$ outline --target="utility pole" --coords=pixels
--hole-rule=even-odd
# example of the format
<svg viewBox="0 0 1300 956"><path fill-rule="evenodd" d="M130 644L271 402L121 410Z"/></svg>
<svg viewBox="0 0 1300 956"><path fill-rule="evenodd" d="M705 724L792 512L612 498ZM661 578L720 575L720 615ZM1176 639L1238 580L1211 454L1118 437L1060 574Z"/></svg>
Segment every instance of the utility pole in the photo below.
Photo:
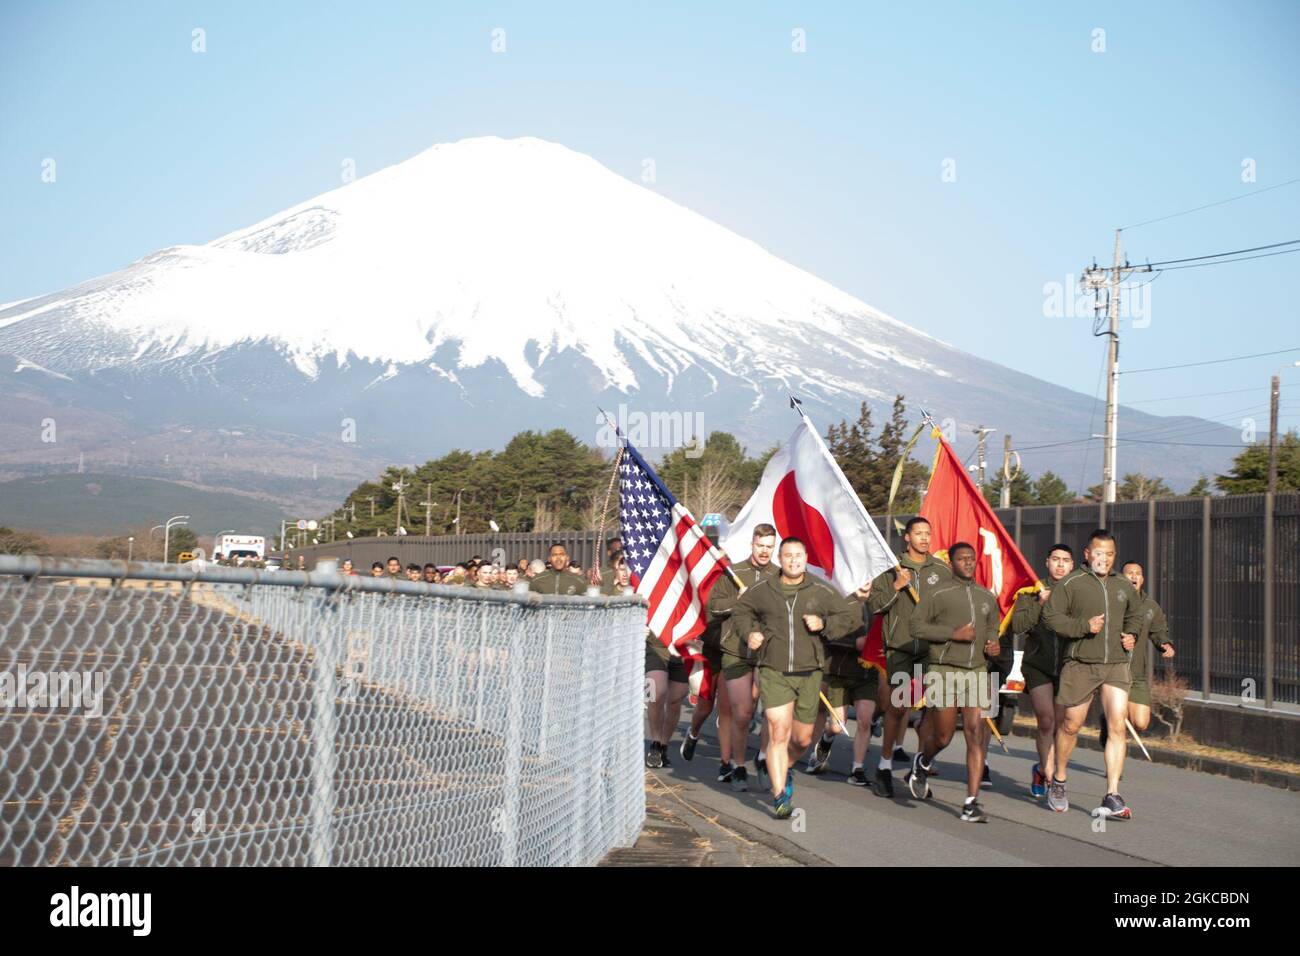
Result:
<svg viewBox="0 0 1300 956"><path fill-rule="evenodd" d="M424 505L426 512L426 527L425 536L428 537L431 533L431 509L433 505L431 497L431 482L426 487L426 501Z"/></svg>
<svg viewBox="0 0 1300 956"><path fill-rule="evenodd" d="M982 493L985 484L986 466L986 441L987 435L996 430L982 426L972 429L978 440L977 451L977 464L973 470L977 471L979 487Z"/></svg>
<svg viewBox="0 0 1300 956"><path fill-rule="evenodd" d="M398 496L397 501L397 510L394 534L399 534L401 526L405 483L399 480L392 485L393 490L397 492Z"/></svg>
<svg viewBox="0 0 1300 956"><path fill-rule="evenodd" d="M1002 472L1002 481L1000 499L1000 508L1011 508L1011 480L1020 473L1020 456L1012 448L1012 436L1008 433L1004 438L1004 452ZM1013 454L1016 459L1016 467L1014 476L1009 468Z"/></svg>
<svg viewBox="0 0 1300 956"><path fill-rule="evenodd" d="M1107 289L1106 301L1108 328L1106 332L1097 331L1094 324L1094 335L1108 335L1106 428L1103 461L1103 503L1116 502L1118 419L1120 283L1134 271L1151 271L1150 266L1132 268L1122 257L1121 236L1122 230L1117 229L1115 235L1113 266L1109 268L1099 267L1094 264L1082 272L1081 281L1096 294L1100 289ZM1099 300L1094 309L1099 312L1103 305Z"/></svg>
<svg viewBox="0 0 1300 956"><path fill-rule="evenodd" d="M1277 476L1277 439L1280 379L1279 374L1274 374L1271 378L1270 407L1269 460L1267 492L1271 495L1276 492Z"/></svg>

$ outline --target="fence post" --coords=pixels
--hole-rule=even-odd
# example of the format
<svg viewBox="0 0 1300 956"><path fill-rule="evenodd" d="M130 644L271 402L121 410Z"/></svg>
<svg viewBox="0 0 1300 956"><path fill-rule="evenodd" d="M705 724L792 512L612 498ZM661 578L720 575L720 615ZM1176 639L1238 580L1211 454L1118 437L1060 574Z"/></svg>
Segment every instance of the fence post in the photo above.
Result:
<svg viewBox="0 0 1300 956"><path fill-rule="evenodd" d="M1015 510L1015 520L1014 543L1019 550L1021 547L1022 514L1023 509L1022 506L1017 506Z"/></svg>
<svg viewBox="0 0 1300 956"><path fill-rule="evenodd" d="M1201 614L1202 634L1202 699L1208 700L1210 696L1211 652L1212 635L1211 618L1212 607L1211 592L1213 578L1212 570L1211 523L1211 498L1207 496L1203 499L1202 518L1202 552L1201 556L1202 576Z"/></svg>
<svg viewBox="0 0 1300 956"><path fill-rule="evenodd" d="M577 866L586 862L586 840L588 817L587 794L597 777L593 764L593 746L588 742L581 746L576 766L569 767L569 776L573 787L575 811L572 816L571 847L570 865ZM597 655L588 653L581 653L578 660L579 676L578 696L576 707L578 716L577 727L586 732L595 725L591 704L592 695L591 678L592 663ZM602 627L596 632L603 635L608 632ZM605 612L599 612L602 618Z"/></svg>
<svg viewBox="0 0 1300 956"><path fill-rule="evenodd" d="M522 731L521 699L523 694L521 669L524 665L519 635L524 623L525 609L515 605L515 620L509 630L509 656L507 662L507 685L505 747L505 760L503 778L503 803L500 822L502 866L517 866L518 848L518 821L522 786Z"/></svg>
<svg viewBox="0 0 1300 956"><path fill-rule="evenodd" d="M1264 500L1264 597L1263 604L1264 626L1263 647L1264 659L1264 702L1266 708L1272 708L1274 699L1275 617L1274 592L1275 558L1275 529L1274 525L1275 493L1266 493Z"/></svg>
<svg viewBox="0 0 1300 956"><path fill-rule="evenodd" d="M476 728L480 731L484 729L483 715L484 710L485 684L485 675L487 668L487 618L491 606L484 602L479 606L480 628L480 638L476 664L477 676L476 702L474 723Z"/></svg>
<svg viewBox="0 0 1300 956"><path fill-rule="evenodd" d="M538 758L546 756L547 734L547 728L549 717L549 698L551 679L553 635L553 626L552 615L547 613L544 608L542 612L546 622L543 668L543 680L540 704L540 722L538 742Z"/></svg>
<svg viewBox="0 0 1300 956"><path fill-rule="evenodd" d="M321 639L315 642L313 685L313 715L311 735L312 771L309 814L311 825L309 848L309 865L316 867L332 866L334 843L333 819L336 801L335 780L337 720L336 705L336 668L339 658L339 631L335 617L337 610L331 592L326 591L316 604L317 615L321 618L317 632Z"/></svg>
<svg viewBox="0 0 1300 956"><path fill-rule="evenodd" d="M1156 553L1156 540L1155 536L1156 524L1156 501L1153 497L1148 499L1147 520L1146 582L1149 596L1154 600L1158 600L1156 593L1156 571L1155 567ZM1154 677L1155 654L1146 653L1146 672L1149 683Z"/></svg>
<svg viewBox="0 0 1300 956"><path fill-rule="evenodd" d="M1062 526L1062 505L1058 503L1055 507L1054 524L1054 541L1059 542L1063 539L1061 538Z"/></svg>

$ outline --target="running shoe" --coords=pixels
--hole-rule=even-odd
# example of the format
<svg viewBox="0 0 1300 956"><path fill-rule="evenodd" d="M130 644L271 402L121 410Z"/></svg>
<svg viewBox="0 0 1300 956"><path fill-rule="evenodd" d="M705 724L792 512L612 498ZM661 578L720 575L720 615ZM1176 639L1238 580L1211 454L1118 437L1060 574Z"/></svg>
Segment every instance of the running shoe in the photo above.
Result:
<svg viewBox="0 0 1300 956"><path fill-rule="evenodd" d="M663 764L662 754L660 750L660 745L656 742L652 742L646 755L645 762L646 767L651 768L661 768Z"/></svg>
<svg viewBox="0 0 1300 956"><path fill-rule="evenodd" d="M913 758L912 768L906 776L909 791L914 798L922 800L930 798L930 791L928 779L930 769L922 763L922 754L918 752Z"/></svg>
<svg viewBox="0 0 1300 956"><path fill-rule="evenodd" d="M986 762L982 770L981 783L981 788L991 788L992 784L990 772Z"/></svg>
<svg viewBox="0 0 1300 956"><path fill-rule="evenodd" d="M688 761L692 760L694 755L695 749L698 742L698 737L692 738L689 733L684 736L680 749L680 752L683 758Z"/></svg>
<svg viewBox="0 0 1300 956"><path fill-rule="evenodd" d="M1066 812L1069 808L1069 803L1066 794L1066 782L1053 779L1048 786L1047 802L1050 809L1056 812Z"/></svg>
<svg viewBox="0 0 1300 956"><path fill-rule="evenodd" d="M895 747L891 758L892 762L899 763L910 763L911 759L905 751L903 747L900 745Z"/></svg>
<svg viewBox="0 0 1300 956"><path fill-rule="evenodd" d="M806 772L812 775L822 774L827 768L833 744L834 738L827 740L824 735L818 741L813 752L808 761Z"/></svg>
<svg viewBox="0 0 1300 956"><path fill-rule="evenodd" d="M1132 818L1132 812L1118 793L1110 793L1105 796L1100 806L1092 811L1092 816L1127 820Z"/></svg>
<svg viewBox="0 0 1300 956"><path fill-rule="evenodd" d="M894 791L891 770L877 767L871 785L872 792L877 796L891 798L894 796Z"/></svg>
<svg viewBox="0 0 1300 956"><path fill-rule="evenodd" d="M987 816L978 802L974 800L968 800L964 805L960 817L961 822L987 823Z"/></svg>
<svg viewBox="0 0 1300 956"><path fill-rule="evenodd" d="M774 797L774 811L776 818L783 819L790 817L794 811L792 799L788 792L784 791Z"/></svg>
<svg viewBox="0 0 1300 956"><path fill-rule="evenodd" d="M737 765L734 769L730 776L730 784L733 791L742 792L748 790L747 768L743 765Z"/></svg>
<svg viewBox="0 0 1300 956"><path fill-rule="evenodd" d="M794 790L794 776L792 768L787 772L786 785L783 791L787 797L787 798L792 799Z"/></svg>
<svg viewBox="0 0 1300 956"><path fill-rule="evenodd" d="M720 762L717 778L717 782L724 783L730 782L735 771L734 765L726 761Z"/></svg>
<svg viewBox="0 0 1300 956"><path fill-rule="evenodd" d="M1047 780L1041 769L1040 765L1036 763L1032 766L1031 777L1031 793L1036 799L1044 797L1047 792Z"/></svg>
<svg viewBox="0 0 1300 956"><path fill-rule="evenodd" d="M846 778L846 782L858 786L865 787L870 785L864 769L860 767L851 772L851 774Z"/></svg>
<svg viewBox="0 0 1300 956"><path fill-rule="evenodd" d="M759 784L762 789L766 789L769 785L769 777L768 773L767 762L763 756L756 758L756 769Z"/></svg>

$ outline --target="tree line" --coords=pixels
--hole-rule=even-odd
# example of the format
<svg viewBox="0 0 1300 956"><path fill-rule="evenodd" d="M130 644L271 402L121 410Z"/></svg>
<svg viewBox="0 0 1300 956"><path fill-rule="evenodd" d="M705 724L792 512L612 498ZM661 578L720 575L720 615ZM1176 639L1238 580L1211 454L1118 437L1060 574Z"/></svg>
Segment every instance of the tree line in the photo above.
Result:
<svg viewBox="0 0 1300 956"><path fill-rule="evenodd" d="M590 447L563 429L518 432L500 452L455 450L414 468L389 467L381 477L360 484L334 514L333 536L395 534L400 526L409 534L487 533L493 520L503 531L555 531L617 526L617 488L611 490L611 452ZM700 445L673 449L652 465L668 487L697 518L714 512L732 518L757 486L775 446L753 454L728 432L715 431ZM827 445L870 514L885 514L892 477L916 424L908 421L904 396L897 395L886 420L877 427L869 404L862 402L857 418L829 425L825 435ZM1188 495L1255 493L1266 490L1268 445L1246 446L1227 474L1201 478ZM1050 469L1035 477L1021 471L1010 482L1011 506L1051 505L1100 501L1100 484L1078 493ZM892 512L899 515L916 511L929 479L928 466L908 457ZM1163 478L1130 472L1118 483L1117 498L1128 501L1175 496ZM1300 490L1300 440L1293 431L1279 445L1279 490ZM1003 480L999 469L982 489L991 504L998 505Z"/></svg>

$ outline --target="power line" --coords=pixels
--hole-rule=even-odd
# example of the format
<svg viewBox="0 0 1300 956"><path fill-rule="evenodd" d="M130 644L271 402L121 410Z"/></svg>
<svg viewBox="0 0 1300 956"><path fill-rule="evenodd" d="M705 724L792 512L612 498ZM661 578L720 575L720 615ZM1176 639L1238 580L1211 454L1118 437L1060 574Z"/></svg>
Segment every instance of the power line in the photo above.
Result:
<svg viewBox="0 0 1300 956"><path fill-rule="evenodd" d="M1255 196L1269 191L1300 182L1300 177L1274 185L1255 190L1245 194L1225 199L1164 216L1122 227L1124 229L1133 229L1138 227L1163 221L1221 205Z"/></svg>
<svg viewBox="0 0 1300 956"><path fill-rule="evenodd" d="M1255 252L1300 243L1300 239L1288 241L1237 250L1216 254L1161 261L1146 264L1152 267L1166 265L1239 255L1250 252Z"/></svg>
<svg viewBox="0 0 1300 956"><path fill-rule="evenodd" d="M1261 357L1283 354L1300 351L1300 347L1295 347L1261 353L1257 353L1221 359L1167 366L1128 370L1123 373L1129 375L1147 372L1185 368L1216 364Z"/></svg>
<svg viewBox="0 0 1300 956"><path fill-rule="evenodd" d="M1131 400L1124 403L1129 405L1160 402L1185 399L1211 397L1232 394L1239 394L1265 390L1261 387L1255 387L1204 393L1196 393L1139 400Z"/></svg>
<svg viewBox="0 0 1300 956"><path fill-rule="evenodd" d="M1204 443L1150 440L1141 440L1135 439L1119 438L1118 440L1122 442L1150 445L1168 445L1173 446L1196 447L1242 448L1249 447L1244 443Z"/></svg>
<svg viewBox="0 0 1300 956"><path fill-rule="evenodd" d="M1248 256L1241 256L1234 258L1221 259L1185 265L1163 267L1156 270L1159 274L1165 271L1175 271L1183 269L1197 268L1250 260L1300 252L1300 249L1289 249L1281 251Z"/></svg>

